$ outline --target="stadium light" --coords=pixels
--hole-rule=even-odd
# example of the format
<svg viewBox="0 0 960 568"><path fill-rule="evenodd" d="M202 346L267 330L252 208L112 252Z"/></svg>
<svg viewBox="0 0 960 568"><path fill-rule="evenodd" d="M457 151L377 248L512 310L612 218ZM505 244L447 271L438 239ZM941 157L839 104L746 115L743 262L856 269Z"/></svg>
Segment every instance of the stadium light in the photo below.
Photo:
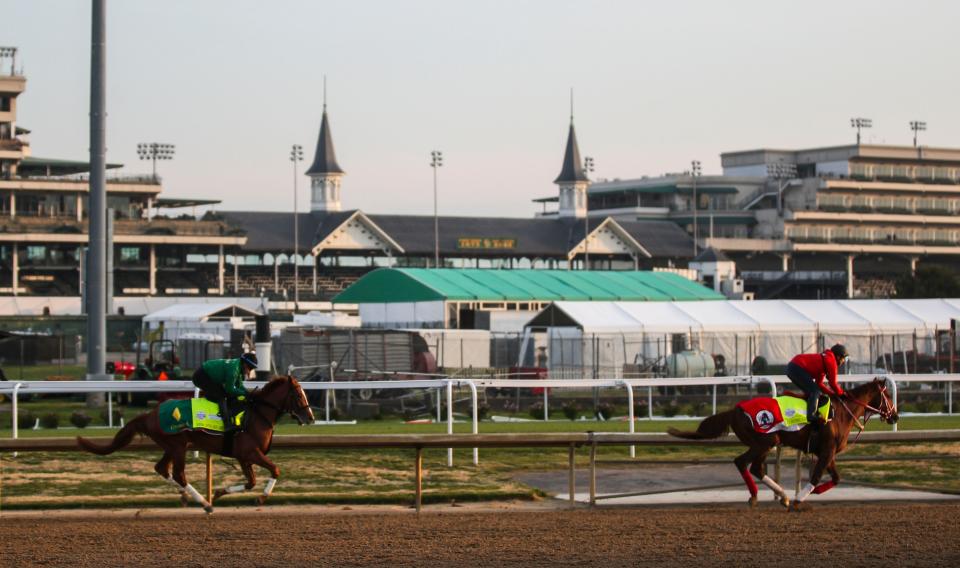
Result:
<svg viewBox="0 0 960 568"><path fill-rule="evenodd" d="M778 213L782 214L783 210L783 200L782 196L784 190L791 180L796 178L798 174L796 164L780 162L767 164L767 178L776 179L778 184L777 201L777 207Z"/></svg>
<svg viewBox="0 0 960 568"><path fill-rule="evenodd" d="M691 165L692 190L693 196L693 245L694 259L698 254L698 220L697 185L697 180L702 172L700 160L692 160Z"/></svg>
<svg viewBox="0 0 960 568"><path fill-rule="evenodd" d="M294 220L293 224L294 238L294 275L295 279L294 284L294 311L298 311L299 297L299 230L298 207L298 190L297 163L303 161L303 149L301 145L293 143L289 158L293 166L293 192Z"/></svg>
<svg viewBox="0 0 960 568"><path fill-rule="evenodd" d="M9 58L11 60L10 75L12 76L16 74L15 68L16 56L18 48L14 47L6 47L0 46L0 60Z"/></svg>
<svg viewBox="0 0 960 568"><path fill-rule="evenodd" d="M872 119L866 118L851 118L851 127L856 129L857 133L856 143L860 146L861 138L861 129L865 129L872 128Z"/></svg>
<svg viewBox="0 0 960 568"><path fill-rule="evenodd" d="M589 270L589 253L588 246L589 224L589 196L588 198L589 184L586 190L585 188L585 204L584 227L585 232L584 237L584 269ZM587 155L584 159L584 170L588 178L595 170L595 163L593 158Z"/></svg>
<svg viewBox="0 0 960 568"><path fill-rule="evenodd" d="M439 268L439 240L438 217L438 212L437 197L438 193L437 186L437 169L443 165L443 156L441 151L435 150L431 152L431 166L433 169L433 185L434 207L434 226L435 248L435 268Z"/></svg>
<svg viewBox="0 0 960 568"><path fill-rule="evenodd" d="M136 146L140 160L150 160L152 163L152 173L154 181L157 182L156 165L156 160L172 160L175 152L175 146L172 144L159 143L154 142L150 143L140 143Z"/></svg>
<svg viewBox="0 0 960 568"><path fill-rule="evenodd" d="M909 125L913 133L913 146L916 147L918 146L918 131L925 131L927 126L925 121L910 121Z"/></svg>

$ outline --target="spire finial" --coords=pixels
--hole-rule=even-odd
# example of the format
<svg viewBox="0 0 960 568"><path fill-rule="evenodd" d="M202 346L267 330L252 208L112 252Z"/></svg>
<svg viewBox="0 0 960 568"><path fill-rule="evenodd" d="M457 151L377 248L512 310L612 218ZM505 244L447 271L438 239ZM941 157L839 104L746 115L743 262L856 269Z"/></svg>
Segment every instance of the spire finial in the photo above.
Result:
<svg viewBox="0 0 960 568"><path fill-rule="evenodd" d="M572 86L570 89L570 119L572 125L574 118L574 90Z"/></svg>
<svg viewBox="0 0 960 568"><path fill-rule="evenodd" d="M326 112L327 102L327 81L325 73L323 76L323 111Z"/></svg>

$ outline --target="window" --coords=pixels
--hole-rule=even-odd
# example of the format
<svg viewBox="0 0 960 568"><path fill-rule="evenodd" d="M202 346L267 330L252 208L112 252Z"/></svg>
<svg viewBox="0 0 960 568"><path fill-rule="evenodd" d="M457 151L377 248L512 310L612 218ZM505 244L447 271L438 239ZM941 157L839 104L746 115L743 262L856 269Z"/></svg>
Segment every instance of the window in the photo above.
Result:
<svg viewBox="0 0 960 568"><path fill-rule="evenodd" d="M2 96L0 99L0 112L7 112L11 110L11 100L9 96Z"/></svg>
<svg viewBox="0 0 960 568"><path fill-rule="evenodd" d="M120 259L121 263L134 263L139 262L140 258L140 247L121 247L120 252Z"/></svg>
<svg viewBox="0 0 960 568"><path fill-rule="evenodd" d="M46 256L46 246L26 246L28 260L44 260Z"/></svg>

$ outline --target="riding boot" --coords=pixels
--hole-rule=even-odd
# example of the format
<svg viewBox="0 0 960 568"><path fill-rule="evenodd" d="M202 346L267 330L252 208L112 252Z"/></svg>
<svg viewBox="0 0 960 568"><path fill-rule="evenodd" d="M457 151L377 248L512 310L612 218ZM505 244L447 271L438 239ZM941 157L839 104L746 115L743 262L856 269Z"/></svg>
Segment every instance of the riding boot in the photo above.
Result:
<svg viewBox="0 0 960 568"><path fill-rule="evenodd" d="M225 399L220 402L221 419L222 418L224 426L224 434L228 433L232 431L236 428L234 422L228 399Z"/></svg>

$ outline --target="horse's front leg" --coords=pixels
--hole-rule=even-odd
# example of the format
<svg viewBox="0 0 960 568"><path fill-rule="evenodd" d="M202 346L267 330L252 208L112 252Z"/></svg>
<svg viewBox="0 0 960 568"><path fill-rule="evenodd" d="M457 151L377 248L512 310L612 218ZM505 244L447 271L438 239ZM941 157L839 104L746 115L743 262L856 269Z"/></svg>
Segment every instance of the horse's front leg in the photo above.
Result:
<svg viewBox="0 0 960 568"><path fill-rule="evenodd" d="M807 497L817 489L825 469L834 462L836 451L833 444L824 444L812 469L809 481L801 491L792 505L792 510L800 510L803 503ZM829 489L828 487L818 492L821 493ZM829 484L823 484L824 487Z"/></svg>
<svg viewBox="0 0 960 568"><path fill-rule="evenodd" d="M835 457L826 468L830 475L832 480L816 485L813 491L814 494L823 494L839 484L840 478L836 465Z"/></svg>
<svg viewBox="0 0 960 568"><path fill-rule="evenodd" d="M264 504L271 494L280 476L280 470L271 460L258 449L250 457L252 462L268 470L271 476L266 480L262 494L258 497L257 501L260 505Z"/></svg>
<svg viewBox="0 0 960 568"><path fill-rule="evenodd" d="M214 502L224 495L252 490L256 483L256 476L251 463L247 462L240 462L241 469L247 481L243 484L234 485L216 489L213 498Z"/></svg>

